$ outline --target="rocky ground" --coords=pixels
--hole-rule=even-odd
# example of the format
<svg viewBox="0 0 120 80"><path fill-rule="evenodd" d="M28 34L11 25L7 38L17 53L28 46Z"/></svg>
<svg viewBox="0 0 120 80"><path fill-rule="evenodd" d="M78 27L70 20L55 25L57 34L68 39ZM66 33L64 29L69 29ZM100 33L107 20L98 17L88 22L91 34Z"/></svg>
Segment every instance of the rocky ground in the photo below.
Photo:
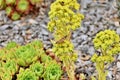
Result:
<svg viewBox="0 0 120 80"><path fill-rule="evenodd" d="M120 36L120 26L119 22L120 22L117 18L118 18L118 12L116 2L116 0L78 0L81 5L81 9L80 11L85 17L80 28L73 32L72 37L72 39L71 39L74 44L75 48L79 55L78 59L76 63L77 68L76 72L79 73L83 73L88 77L87 80L89 80L89 77L92 75L96 75L96 71L94 65L90 60L90 58L94 53L95 52L94 47L92 41L96 34L97 33L102 30L109 29L115 30ZM53 39L53 37L51 33L47 30L47 24L49 20L47 12L49 11L50 0L45 0L45 3L41 4L44 5L40 8L39 12L39 15L35 16L33 15L29 15L25 17L21 18L21 20L13 21L12 21L7 17L6 16L5 11L0 11L0 47L2 47L6 46L7 43L11 41L14 41L20 44L25 44L35 39L39 39L42 40L45 45L43 45L47 48L51 48L51 44L50 39ZM116 57L116 61L110 65L108 74L107 79L108 80L120 80L120 55L117 55Z"/></svg>

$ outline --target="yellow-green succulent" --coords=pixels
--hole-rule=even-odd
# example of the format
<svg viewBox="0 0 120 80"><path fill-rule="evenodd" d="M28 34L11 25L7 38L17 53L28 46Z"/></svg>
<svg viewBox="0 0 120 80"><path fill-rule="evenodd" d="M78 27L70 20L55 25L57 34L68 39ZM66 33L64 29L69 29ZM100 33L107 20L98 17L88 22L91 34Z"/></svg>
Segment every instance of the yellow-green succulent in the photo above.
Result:
<svg viewBox="0 0 120 80"><path fill-rule="evenodd" d="M120 52L120 38L118 34L113 30L104 30L106 31L102 31L97 34L93 41L95 49L98 50L100 50L100 54L99 55L96 53L92 56L91 60L96 63L96 67L98 74L98 80L106 80L107 71L105 71L105 64L107 65L112 62L114 61L114 57L113 56L118 53Z"/></svg>
<svg viewBox="0 0 120 80"><path fill-rule="evenodd" d="M52 3L50 9L51 9L49 13L50 22L48 24L48 28L51 33L52 31L54 35L53 48L53 52L62 60L64 65L65 65L69 79L71 80L75 80L74 74L75 76L74 70L75 72L74 62L77 58L77 56L74 51L74 47L70 40L72 31L78 28L79 26L80 28L81 22L84 17L83 15L79 13L80 6L78 2L76 1L78 0L56 0L56 1Z"/></svg>

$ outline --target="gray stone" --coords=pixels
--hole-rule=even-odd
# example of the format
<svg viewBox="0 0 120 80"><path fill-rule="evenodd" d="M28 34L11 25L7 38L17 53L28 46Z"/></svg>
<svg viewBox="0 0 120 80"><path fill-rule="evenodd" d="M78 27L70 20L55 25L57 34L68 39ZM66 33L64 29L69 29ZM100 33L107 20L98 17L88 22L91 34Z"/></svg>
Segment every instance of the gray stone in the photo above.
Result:
<svg viewBox="0 0 120 80"><path fill-rule="evenodd" d="M15 21L13 21L13 24L20 24L22 22L19 20Z"/></svg>
<svg viewBox="0 0 120 80"><path fill-rule="evenodd" d="M109 71L107 77L109 77L109 80L112 80L112 71Z"/></svg>
<svg viewBox="0 0 120 80"><path fill-rule="evenodd" d="M116 33L120 35L120 28L117 28L116 32L118 32Z"/></svg>
<svg viewBox="0 0 120 80"><path fill-rule="evenodd" d="M88 52L91 56L92 55L96 52L95 51L94 47L90 46L92 47L89 47Z"/></svg>
<svg viewBox="0 0 120 80"><path fill-rule="evenodd" d="M33 19L29 19L28 22L31 24L38 24L38 22L37 21Z"/></svg>
<svg viewBox="0 0 120 80"><path fill-rule="evenodd" d="M82 26L81 28L80 26L80 29L84 34L87 33L88 30L87 27Z"/></svg>
<svg viewBox="0 0 120 80"><path fill-rule="evenodd" d="M19 30L19 27L16 25L11 29L15 30Z"/></svg>
<svg viewBox="0 0 120 80"><path fill-rule="evenodd" d="M82 41L83 39L84 41L87 40L88 36L86 35L82 35L80 36Z"/></svg>
<svg viewBox="0 0 120 80"><path fill-rule="evenodd" d="M76 38L78 35L75 31L72 36L74 38Z"/></svg>
<svg viewBox="0 0 120 80"><path fill-rule="evenodd" d="M118 56L118 60L120 60L120 53Z"/></svg>
<svg viewBox="0 0 120 80"><path fill-rule="evenodd" d="M47 30L44 28L43 27L41 31L43 35L48 35L49 34Z"/></svg>
<svg viewBox="0 0 120 80"><path fill-rule="evenodd" d="M2 25L4 26L0 26L0 31L3 31L9 27L9 25Z"/></svg>
<svg viewBox="0 0 120 80"><path fill-rule="evenodd" d="M120 62L117 62L117 68L120 68Z"/></svg>
<svg viewBox="0 0 120 80"><path fill-rule="evenodd" d="M79 46L82 47L80 49L83 53L87 53L89 48L89 46L87 45L83 45Z"/></svg>

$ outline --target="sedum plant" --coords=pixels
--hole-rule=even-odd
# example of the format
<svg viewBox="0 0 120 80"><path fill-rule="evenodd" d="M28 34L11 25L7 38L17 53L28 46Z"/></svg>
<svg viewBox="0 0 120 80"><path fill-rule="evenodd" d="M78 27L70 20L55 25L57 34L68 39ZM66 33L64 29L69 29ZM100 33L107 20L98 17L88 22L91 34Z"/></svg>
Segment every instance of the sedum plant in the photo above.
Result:
<svg viewBox="0 0 120 80"><path fill-rule="evenodd" d="M75 75L74 71L75 71L74 61L76 60L77 56L74 51L74 47L70 40L72 31L78 29L76 28L80 27L81 20L85 17L83 15L79 13L79 10L80 6L77 2L77 0L56 0L53 4L52 2L50 9L51 9L49 13L50 22L48 23L48 27L49 31L53 32L54 36L54 41L52 41L53 45L53 51L57 57L59 57L62 62L63 60L63 64L66 68L66 70L70 80L75 80L75 76L73 75Z"/></svg>
<svg viewBox="0 0 120 80"><path fill-rule="evenodd" d="M39 4L40 5L41 5L41 4L43 0L0 0L0 10L3 9L5 9L7 16L11 18L12 20L16 20L21 19L19 18L25 14L29 14L28 13L36 11L39 7L40 8L40 6L38 7L39 6L35 6Z"/></svg>
<svg viewBox="0 0 120 80"><path fill-rule="evenodd" d="M96 63L96 69L98 73L98 80L106 80L107 71L105 69L110 63L114 61L114 57L113 56L118 53L120 52L120 38L118 34L116 34L116 32L112 30L104 30L106 31L102 31L97 34L93 41L95 49L98 50L100 50L100 54L99 55L96 53L92 56L91 60Z"/></svg>

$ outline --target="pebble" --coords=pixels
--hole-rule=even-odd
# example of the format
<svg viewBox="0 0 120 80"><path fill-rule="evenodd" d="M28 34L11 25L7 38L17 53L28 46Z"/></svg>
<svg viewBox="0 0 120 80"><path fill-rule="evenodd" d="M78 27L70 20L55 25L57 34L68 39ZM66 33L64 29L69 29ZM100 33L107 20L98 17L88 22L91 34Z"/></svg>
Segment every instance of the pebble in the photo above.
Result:
<svg viewBox="0 0 120 80"><path fill-rule="evenodd" d="M119 68L120 70L120 62L117 62L117 68Z"/></svg>
<svg viewBox="0 0 120 80"><path fill-rule="evenodd" d="M119 22L114 22L115 26L118 27L120 26Z"/></svg>
<svg viewBox="0 0 120 80"><path fill-rule="evenodd" d="M38 22L37 21L33 19L29 19L28 22L28 23L33 24L38 24Z"/></svg>
<svg viewBox="0 0 120 80"><path fill-rule="evenodd" d="M88 52L91 56L92 55L95 53L95 50L93 46L91 46L90 48L89 46Z"/></svg>
<svg viewBox="0 0 120 80"><path fill-rule="evenodd" d="M0 31L2 31L6 30L9 26L10 25L2 25L4 26L0 26Z"/></svg>
<svg viewBox="0 0 120 80"><path fill-rule="evenodd" d="M118 32L116 33L120 35L120 28L117 28L116 32Z"/></svg>
<svg viewBox="0 0 120 80"><path fill-rule="evenodd" d="M120 60L120 54L119 54L117 59Z"/></svg>

